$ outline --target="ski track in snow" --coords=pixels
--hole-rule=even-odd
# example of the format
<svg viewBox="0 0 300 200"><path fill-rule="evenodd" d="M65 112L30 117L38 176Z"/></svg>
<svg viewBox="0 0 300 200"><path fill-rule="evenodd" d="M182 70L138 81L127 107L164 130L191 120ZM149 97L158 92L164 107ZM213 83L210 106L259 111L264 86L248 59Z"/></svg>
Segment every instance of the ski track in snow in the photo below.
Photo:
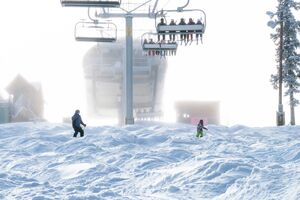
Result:
<svg viewBox="0 0 300 200"><path fill-rule="evenodd" d="M179 124L167 124L166 123L147 123L121 127L106 126L96 127L89 127L85 129L86 134L85 138L72 138L73 131L70 125L66 124L36 123L17 123L0 125L0 199L31 199L35 200L56 199L68 199L73 200L86 199L90 200L99 199L112 199L133 200L156 199L160 200L181 199L249 200L278 199L300 199L300 127L296 126L253 128L242 126L235 126L231 127L208 125L209 130L203 138L199 139L195 137L195 126Z"/></svg>

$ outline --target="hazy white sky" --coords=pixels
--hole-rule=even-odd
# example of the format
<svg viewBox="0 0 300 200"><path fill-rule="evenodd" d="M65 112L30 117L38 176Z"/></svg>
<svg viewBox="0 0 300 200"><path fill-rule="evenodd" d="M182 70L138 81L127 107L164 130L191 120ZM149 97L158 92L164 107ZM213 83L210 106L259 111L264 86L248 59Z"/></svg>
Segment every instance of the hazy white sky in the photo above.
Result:
<svg viewBox="0 0 300 200"><path fill-rule="evenodd" d="M216 100L221 102L221 122L226 125L241 124L257 126L274 125L277 106L277 91L273 89L269 82L270 74L275 72L275 48L270 38L271 29L267 25L268 17L265 13L269 10L275 11L277 0L230 0L226 1L208 0L190 0L190 8L199 8L205 11L207 16L207 29L204 38L204 44L199 46L179 47L177 57L170 57L165 90L165 110L171 117L174 100ZM63 116L70 116L76 108L85 108L85 96L82 63L82 58L85 53L93 44L87 43L75 42L73 32L75 23L86 16L86 10L78 8L62 8L59 0L29 0L27 1L5 1L1 3L0 12L1 27L0 42L0 92L5 95L4 89L13 78L19 73L31 81L38 81L42 83L46 104L46 117L51 121L60 121ZM167 6L182 5L184 0L170 0ZM134 23L134 30L140 29L140 23L138 19ZM296 122L300 122L299 116L300 110L296 108ZM285 111L288 111L287 97L284 101ZM154 28L153 21L149 21L148 26ZM122 20L118 25L122 30L124 25ZM135 34L135 38L140 37L140 32ZM285 121L289 121L288 113ZM165 0L162 6L169 1Z"/></svg>

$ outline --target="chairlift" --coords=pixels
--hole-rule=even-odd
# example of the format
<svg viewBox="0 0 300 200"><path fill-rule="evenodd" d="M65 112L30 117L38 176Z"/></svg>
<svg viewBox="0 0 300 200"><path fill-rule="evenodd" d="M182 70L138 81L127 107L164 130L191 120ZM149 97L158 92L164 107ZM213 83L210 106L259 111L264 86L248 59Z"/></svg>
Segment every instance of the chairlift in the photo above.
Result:
<svg viewBox="0 0 300 200"><path fill-rule="evenodd" d="M163 50L167 51L170 50L168 51L173 51L177 50L177 48L178 44L176 43L152 43L154 44L148 43L144 43L143 46L143 50L154 50L165 51Z"/></svg>
<svg viewBox="0 0 300 200"><path fill-rule="evenodd" d="M169 56L170 55L175 55L178 46L177 42L173 41L164 41L154 42L158 36L158 34L156 33L144 33L141 38L141 43L143 50L148 52L151 51L155 52L156 53L152 55L168 55L167 52L170 52Z"/></svg>
<svg viewBox="0 0 300 200"><path fill-rule="evenodd" d="M202 34L205 32L206 24L206 15L204 11L199 9L184 9L180 10L176 9L178 10L163 10L156 13L155 18L155 24L158 35L159 34L163 35L168 34L181 34L185 33L187 34L192 32ZM169 25L171 20L167 20L167 14L174 12L172 13L192 12L197 13L197 18L198 22L193 22L196 24L190 25L189 24L183 25L176 24L172 25ZM165 25L161 25L158 21L163 17Z"/></svg>
<svg viewBox="0 0 300 200"><path fill-rule="evenodd" d="M80 21L82 22L78 22L75 26L74 34L75 38L76 41L93 42L115 42L117 39L117 28L115 24L110 22L103 22L93 21L95 22L88 21L90 22Z"/></svg>
<svg viewBox="0 0 300 200"><path fill-rule="evenodd" d="M116 8L120 7L121 1L122 0L61 0L61 5L65 7L95 7L112 8Z"/></svg>

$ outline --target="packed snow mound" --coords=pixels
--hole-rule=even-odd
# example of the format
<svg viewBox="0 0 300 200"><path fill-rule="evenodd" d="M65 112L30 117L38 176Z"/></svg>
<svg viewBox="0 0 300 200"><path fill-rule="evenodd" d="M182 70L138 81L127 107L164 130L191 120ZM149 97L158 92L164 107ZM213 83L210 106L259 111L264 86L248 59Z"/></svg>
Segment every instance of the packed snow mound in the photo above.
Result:
<svg viewBox="0 0 300 200"><path fill-rule="evenodd" d="M251 128L243 126L236 126L230 127L210 125L203 138L195 138L196 127L191 125L154 123L140 124L122 127L105 126L97 127L89 127L85 129L86 134L85 138L72 138L73 132L71 126L67 124L33 123L17 123L0 125L0 199L68 199L72 200L83 199L93 200L104 199L152 200L189 199L241 200L266 199L300 199L300 126L295 126L260 128Z"/></svg>

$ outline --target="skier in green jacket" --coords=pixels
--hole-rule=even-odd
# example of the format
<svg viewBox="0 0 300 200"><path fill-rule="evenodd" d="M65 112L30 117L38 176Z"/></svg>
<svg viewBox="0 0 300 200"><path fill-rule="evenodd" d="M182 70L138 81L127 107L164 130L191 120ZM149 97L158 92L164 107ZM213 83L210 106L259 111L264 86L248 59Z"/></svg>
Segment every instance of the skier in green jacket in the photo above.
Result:
<svg viewBox="0 0 300 200"><path fill-rule="evenodd" d="M204 128L203 121L202 119L201 119L198 124L197 127L197 133L196 137L203 137L203 129L208 130L205 126Z"/></svg>

